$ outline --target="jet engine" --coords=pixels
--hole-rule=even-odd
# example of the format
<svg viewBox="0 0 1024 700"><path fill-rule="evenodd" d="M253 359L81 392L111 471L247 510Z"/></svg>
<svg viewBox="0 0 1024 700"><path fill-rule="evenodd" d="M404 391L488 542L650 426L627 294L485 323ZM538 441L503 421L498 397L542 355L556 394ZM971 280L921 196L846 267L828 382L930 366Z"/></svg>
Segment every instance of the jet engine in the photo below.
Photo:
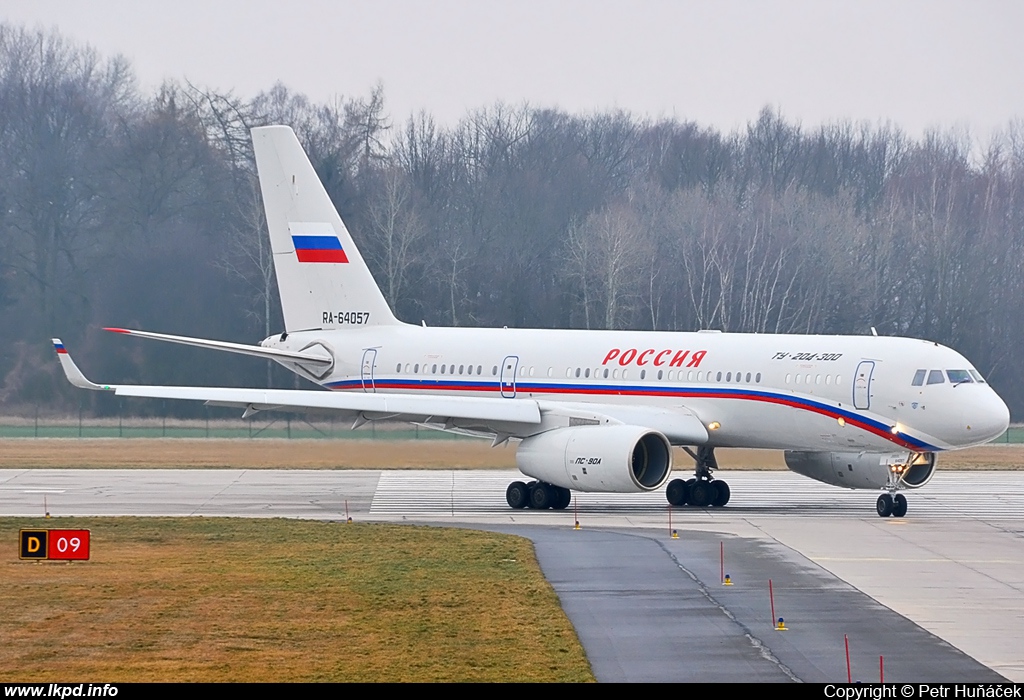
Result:
<svg viewBox="0 0 1024 700"><path fill-rule="evenodd" d="M659 432L638 426L620 425L603 425L560 428L524 439L519 446L516 456L517 465L521 472L540 481L578 491L633 493L650 491L660 488L670 476L672 467L672 451L667 438Z"/></svg>
<svg viewBox="0 0 1024 700"><path fill-rule="evenodd" d="M869 453L805 452L785 451L785 461L790 470L807 477L832 485L856 489L880 489L888 486L891 473L901 485L908 488L918 488L928 483L934 474L936 463L935 454L930 452L916 453L891 453L885 454Z"/></svg>

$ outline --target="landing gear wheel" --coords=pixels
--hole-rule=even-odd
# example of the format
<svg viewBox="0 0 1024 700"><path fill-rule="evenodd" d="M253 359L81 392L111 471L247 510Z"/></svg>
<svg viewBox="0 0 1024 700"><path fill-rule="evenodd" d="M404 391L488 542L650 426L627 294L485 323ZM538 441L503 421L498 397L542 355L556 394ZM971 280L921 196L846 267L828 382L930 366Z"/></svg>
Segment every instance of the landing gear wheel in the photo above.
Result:
<svg viewBox="0 0 1024 700"><path fill-rule="evenodd" d="M669 503L674 506L681 506L686 504L688 492L687 482L681 479L674 479L668 485L666 492L666 497Z"/></svg>
<svg viewBox="0 0 1024 700"><path fill-rule="evenodd" d="M731 492L727 482L716 480L710 484L714 487L715 493L711 505L715 507L721 507L726 505L730 498Z"/></svg>
<svg viewBox="0 0 1024 700"><path fill-rule="evenodd" d="M570 490L562 487L553 486L548 487L555 492L556 496L550 508L557 510L564 510L571 503L572 497Z"/></svg>
<svg viewBox="0 0 1024 700"><path fill-rule="evenodd" d="M529 497L529 507L532 509L543 510L551 507L554 500L554 495L551 488L546 484L538 482L530 488Z"/></svg>
<svg viewBox="0 0 1024 700"><path fill-rule="evenodd" d="M877 512L880 517L888 517L893 513L894 505L894 499L890 494L886 493L880 495L876 503L876 508Z"/></svg>
<svg viewBox="0 0 1024 700"><path fill-rule="evenodd" d="M715 496L715 488L710 481L701 480L696 482L691 486L688 501L690 505L697 507L706 507L710 505Z"/></svg>
<svg viewBox="0 0 1024 700"><path fill-rule="evenodd" d="M506 491L506 498L508 505L514 509L522 509L527 506L529 497L529 490L525 483L517 481L510 484Z"/></svg>
<svg viewBox="0 0 1024 700"><path fill-rule="evenodd" d="M902 494L897 494L894 498L894 503L891 515L894 517L901 518L906 515L908 504L906 497Z"/></svg>

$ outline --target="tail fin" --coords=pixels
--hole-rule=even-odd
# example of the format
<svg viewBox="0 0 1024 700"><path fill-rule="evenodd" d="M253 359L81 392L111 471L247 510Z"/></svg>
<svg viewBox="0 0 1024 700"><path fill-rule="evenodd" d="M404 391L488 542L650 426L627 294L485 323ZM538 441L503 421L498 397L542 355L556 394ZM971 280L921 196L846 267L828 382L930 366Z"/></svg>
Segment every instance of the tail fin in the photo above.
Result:
<svg viewBox="0 0 1024 700"><path fill-rule="evenodd" d="M286 125L253 128L252 135L261 189L264 203L286 331L373 325L394 325L400 323L393 314L293 131Z"/></svg>

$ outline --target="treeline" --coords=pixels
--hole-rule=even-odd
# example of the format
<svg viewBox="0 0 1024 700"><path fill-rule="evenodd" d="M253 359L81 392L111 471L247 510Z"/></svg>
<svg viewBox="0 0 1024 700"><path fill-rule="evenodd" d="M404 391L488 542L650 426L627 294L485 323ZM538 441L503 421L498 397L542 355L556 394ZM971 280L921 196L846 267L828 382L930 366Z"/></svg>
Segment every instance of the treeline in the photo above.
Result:
<svg viewBox="0 0 1024 700"><path fill-rule="evenodd" d="M139 92L130 65L54 35L0 24L0 359L0 400L11 413L36 404L58 411L99 398L66 388L47 340L61 336L91 374L106 381L293 386L295 379L256 361L107 336L99 328L114 325L250 342L282 329L248 131L255 126L279 122L293 126L398 316L413 323L676 330L712 328L738 332L867 333L920 336L953 346L969 357L1010 403L1016 417L1024 414L1024 329L1018 320L1024 282L1024 125L1011 124L978 154L965 134L949 131L912 139L895 126L838 123L808 130L767 108L743 129L728 134L690 122L645 120L620 112L583 115L501 104L469 113L455 126L438 125L425 113L403 120L389 116L380 86L363 96L317 104L279 84L254 97L169 82L152 95Z"/></svg>

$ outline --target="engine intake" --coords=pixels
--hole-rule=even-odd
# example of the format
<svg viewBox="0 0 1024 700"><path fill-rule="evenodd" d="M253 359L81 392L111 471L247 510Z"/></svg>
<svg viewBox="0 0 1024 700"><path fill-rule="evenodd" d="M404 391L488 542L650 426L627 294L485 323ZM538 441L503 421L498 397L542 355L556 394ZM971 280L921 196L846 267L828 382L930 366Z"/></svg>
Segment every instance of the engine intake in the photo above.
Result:
<svg viewBox="0 0 1024 700"><path fill-rule="evenodd" d="M672 451L667 438L659 432L638 426L620 425L604 425L561 428L523 439L516 454L517 467L526 475L542 481L574 490L585 491L630 493L651 491L660 488L670 477L672 466Z"/></svg>

